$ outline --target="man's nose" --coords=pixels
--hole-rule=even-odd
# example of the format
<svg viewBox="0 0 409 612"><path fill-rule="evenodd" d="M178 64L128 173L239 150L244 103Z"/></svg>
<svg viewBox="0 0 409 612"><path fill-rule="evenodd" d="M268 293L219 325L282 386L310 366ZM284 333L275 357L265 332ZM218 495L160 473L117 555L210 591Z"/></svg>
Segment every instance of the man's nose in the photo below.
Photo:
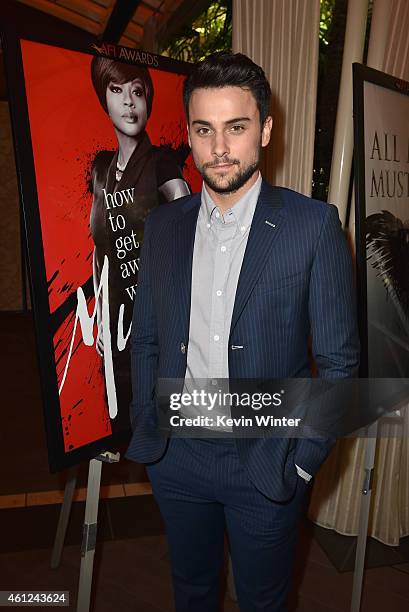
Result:
<svg viewBox="0 0 409 612"><path fill-rule="evenodd" d="M213 140L213 148L212 153L218 157L222 157L229 153L229 148L224 133L216 133Z"/></svg>

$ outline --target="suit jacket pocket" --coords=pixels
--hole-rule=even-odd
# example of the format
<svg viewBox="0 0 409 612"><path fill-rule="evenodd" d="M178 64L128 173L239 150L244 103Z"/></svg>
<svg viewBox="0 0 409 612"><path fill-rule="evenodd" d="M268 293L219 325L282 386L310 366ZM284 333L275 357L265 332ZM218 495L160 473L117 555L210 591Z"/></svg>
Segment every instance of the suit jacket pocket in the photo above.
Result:
<svg viewBox="0 0 409 612"><path fill-rule="evenodd" d="M253 293L256 295L262 295L271 293L283 289L287 289L305 282L306 278L306 273L303 271L292 274L276 278L269 279L261 278L258 282L254 287Z"/></svg>

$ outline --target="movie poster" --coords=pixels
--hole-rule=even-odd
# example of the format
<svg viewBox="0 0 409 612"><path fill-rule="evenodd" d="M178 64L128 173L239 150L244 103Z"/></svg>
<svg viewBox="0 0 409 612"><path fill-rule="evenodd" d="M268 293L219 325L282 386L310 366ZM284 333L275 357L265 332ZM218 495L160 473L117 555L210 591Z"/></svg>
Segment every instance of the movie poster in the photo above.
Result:
<svg viewBox="0 0 409 612"><path fill-rule="evenodd" d="M129 406L131 399L130 358L129 350L133 301L137 285L139 258L145 218L155 206L169 206L176 199L200 188L200 181L189 153L182 99L182 88L188 65L137 50L103 45L82 52L21 39L21 61L29 126L37 201L22 193L32 274L38 346L42 371L55 372L43 382L46 425L51 469L55 470L94 456L103 450L115 450L130 437ZM27 160L20 157L20 174L28 173ZM57 402L52 401L54 384L58 389ZM47 333L52 342L52 350L48 352ZM46 285L47 301L41 295ZM20 145L16 128L17 154ZM33 206L37 216L33 221ZM13 78L12 87L18 87Z"/></svg>
<svg viewBox="0 0 409 612"><path fill-rule="evenodd" d="M361 226L362 258L366 276L367 348L368 377L405 378L409 377L409 121L409 84L379 72L360 67L360 72L355 77L355 87L359 89L362 106L358 102L354 117L362 129L361 137L356 143L358 170L362 186L358 191L358 215Z"/></svg>

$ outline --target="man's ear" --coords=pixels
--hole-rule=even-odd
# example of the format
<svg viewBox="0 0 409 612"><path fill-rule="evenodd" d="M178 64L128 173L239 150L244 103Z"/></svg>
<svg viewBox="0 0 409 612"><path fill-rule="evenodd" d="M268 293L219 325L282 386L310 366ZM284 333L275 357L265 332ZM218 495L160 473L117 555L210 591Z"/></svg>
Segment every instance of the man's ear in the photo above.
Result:
<svg viewBox="0 0 409 612"><path fill-rule="evenodd" d="M187 128L188 142L190 149L191 147L191 142L190 133L189 126L187 123Z"/></svg>
<svg viewBox="0 0 409 612"><path fill-rule="evenodd" d="M273 123L273 118L270 116L268 116L265 121L262 129L261 140L261 146L265 148L268 144L270 140Z"/></svg>

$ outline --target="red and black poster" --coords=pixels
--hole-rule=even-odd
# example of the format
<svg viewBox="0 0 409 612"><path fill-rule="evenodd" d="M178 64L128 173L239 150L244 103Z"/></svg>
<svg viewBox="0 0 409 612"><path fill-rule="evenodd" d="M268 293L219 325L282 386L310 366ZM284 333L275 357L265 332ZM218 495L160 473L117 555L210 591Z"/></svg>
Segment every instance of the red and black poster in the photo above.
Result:
<svg viewBox="0 0 409 612"><path fill-rule="evenodd" d="M50 468L54 471L93 457L105 450L115 450L130 437L129 408L131 392L129 341L131 330L133 299L137 285L139 256L145 218L155 206L172 205L172 201L200 188L200 178L195 170L188 145L182 98L182 86L190 65L138 50L102 44L80 51L27 40L7 38L4 46L21 195L24 213L43 394Z"/></svg>

